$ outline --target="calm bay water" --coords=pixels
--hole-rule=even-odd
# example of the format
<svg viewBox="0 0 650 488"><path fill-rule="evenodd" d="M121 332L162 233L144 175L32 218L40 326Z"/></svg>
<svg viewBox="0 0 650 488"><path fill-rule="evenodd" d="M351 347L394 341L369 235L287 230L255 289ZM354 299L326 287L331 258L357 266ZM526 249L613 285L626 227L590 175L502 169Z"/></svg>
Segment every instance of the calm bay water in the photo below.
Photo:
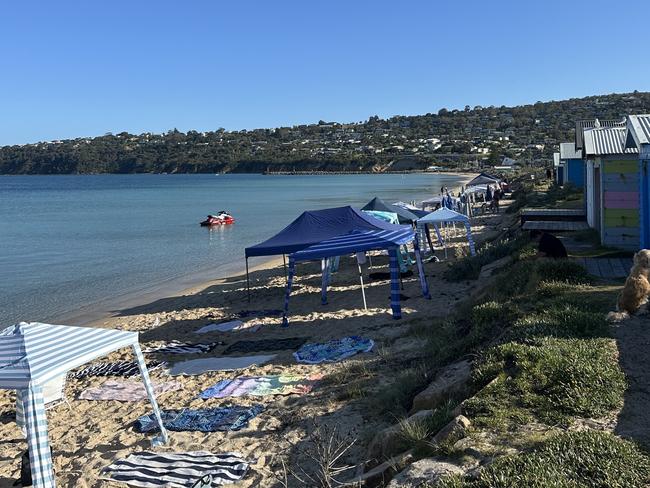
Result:
<svg viewBox="0 0 650 488"><path fill-rule="evenodd" d="M70 176L0 176L0 327L19 321L83 321L115 310L120 304L164 293L173 293L208 280L221 278L244 269L243 248L265 239L285 226L304 210L346 205L361 206L376 195L390 202L416 200L438 193L441 186L458 187L460 179L453 176L428 174L391 175L272 176L254 175L112 175ZM207 215L224 209L233 213L237 224L209 230L198 225ZM261 262L253 258L251 265Z"/></svg>

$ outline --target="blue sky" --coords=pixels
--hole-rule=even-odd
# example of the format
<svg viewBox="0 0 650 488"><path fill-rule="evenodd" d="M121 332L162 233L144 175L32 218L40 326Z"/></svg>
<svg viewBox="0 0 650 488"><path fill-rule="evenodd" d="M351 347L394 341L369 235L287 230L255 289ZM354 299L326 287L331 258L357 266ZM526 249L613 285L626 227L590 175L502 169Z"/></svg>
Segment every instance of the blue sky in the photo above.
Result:
<svg viewBox="0 0 650 488"><path fill-rule="evenodd" d="M650 16L650 3L645 0L613 3L601 1L397 1L331 0L319 2L274 0L102 1L36 1L4 2L0 9L0 144L16 144L124 131L139 133L144 131L238 129L310 123L320 120L359 121L374 115L419 114L468 105L510 105L607 93L649 89L650 67L637 48L647 44L642 28L633 26Z"/></svg>

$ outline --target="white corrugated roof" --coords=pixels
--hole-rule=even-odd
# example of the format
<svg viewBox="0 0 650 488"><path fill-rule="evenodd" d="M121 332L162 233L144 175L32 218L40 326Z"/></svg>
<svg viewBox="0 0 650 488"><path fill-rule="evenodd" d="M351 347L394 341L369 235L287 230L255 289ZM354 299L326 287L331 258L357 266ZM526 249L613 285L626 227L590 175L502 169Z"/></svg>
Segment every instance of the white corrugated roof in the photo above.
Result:
<svg viewBox="0 0 650 488"><path fill-rule="evenodd" d="M638 148L642 145L650 145L650 114L644 114L640 115L629 115L627 118L627 127L626 125L627 132L625 142L626 148Z"/></svg>
<svg viewBox="0 0 650 488"><path fill-rule="evenodd" d="M637 148L625 148L626 129L622 127L606 127L602 128L584 129L584 149L585 155L590 156L610 155L619 154L631 154L638 153Z"/></svg>
<svg viewBox="0 0 650 488"><path fill-rule="evenodd" d="M582 150L576 150L575 143L573 142L567 142L565 143L560 143L560 160L577 159L582 159Z"/></svg>

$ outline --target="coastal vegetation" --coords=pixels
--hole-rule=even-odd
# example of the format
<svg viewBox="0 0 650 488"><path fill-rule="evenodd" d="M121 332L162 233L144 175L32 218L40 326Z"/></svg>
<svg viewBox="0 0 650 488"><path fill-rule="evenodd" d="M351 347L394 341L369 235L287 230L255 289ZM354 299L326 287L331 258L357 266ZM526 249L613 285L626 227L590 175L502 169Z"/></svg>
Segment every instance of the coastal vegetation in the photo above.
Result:
<svg viewBox="0 0 650 488"><path fill-rule="evenodd" d="M384 120L375 115L365 121L350 123L320 121L316 124L253 130L227 131L222 128L211 131L181 131L174 129L162 134L125 132L21 145L0 147L0 174L83 174L106 173L218 173L225 172L248 173L277 172L380 172L420 170L439 163L451 168L468 167L480 162L496 165L506 156L526 165L542 165L549 161L558 144L573 137L576 119L618 119L629 113L650 112L650 92L634 92L531 104L515 107L475 106L462 109L442 109L435 113L412 116L396 116Z"/></svg>

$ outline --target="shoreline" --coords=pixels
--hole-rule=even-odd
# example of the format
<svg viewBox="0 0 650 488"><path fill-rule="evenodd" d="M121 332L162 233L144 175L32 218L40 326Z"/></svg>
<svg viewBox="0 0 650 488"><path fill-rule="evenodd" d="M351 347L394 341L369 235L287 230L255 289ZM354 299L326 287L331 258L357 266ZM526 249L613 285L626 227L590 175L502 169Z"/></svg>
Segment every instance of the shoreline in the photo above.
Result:
<svg viewBox="0 0 650 488"><path fill-rule="evenodd" d="M232 270L226 271L225 275L218 278L205 279L200 277L208 272L196 273L178 278L173 278L159 284L145 287L141 292L129 292L68 312L59 315L51 322L96 327L101 326L118 317L125 311L129 309L146 307L157 301L174 297L195 295L209 287L222 284L235 278L246 278L245 264ZM282 256L272 256L249 268L250 273L271 269L282 264ZM179 286L186 282L186 286Z"/></svg>
<svg viewBox="0 0 650 488"><path fill-rule="evenodd" d="M105 324L112 319L119 316L126 310L137 307L141 308L157 301L173 297L193 295L213 285L222 284L227 280L235 278L245 277L245 259L238 262L222 265L222 270L218 267L169 278L158 282L140 285L114 295L107 294L104 298L90 303L75 307L67 311L57 312L39 321L74 325L87 325L96 326ZM282 264L282 256L255 259L254 266L250 266L250 272L269 269ZM476 173L438 172L420 172L427 175L438 175L457 178L456 187L451 188L454 192L473 177ZM383 173L374 173L378 175Z"/></svg>

